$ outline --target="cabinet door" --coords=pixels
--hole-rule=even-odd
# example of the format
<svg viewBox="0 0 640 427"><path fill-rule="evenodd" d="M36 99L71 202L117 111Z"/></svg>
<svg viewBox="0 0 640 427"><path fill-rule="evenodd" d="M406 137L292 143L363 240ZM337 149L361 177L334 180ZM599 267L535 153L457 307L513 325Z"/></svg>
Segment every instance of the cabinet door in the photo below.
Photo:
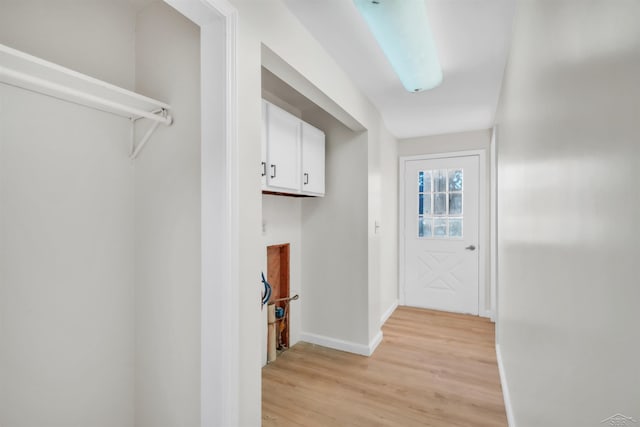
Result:
<svg viewBox="0 0 640 427"><path fill-rule="evenodd" d="M261 163L260 168L262 189L265 189L267 185L267 170L268 166L267 161L267 126L268 104L263 99L262 104L262 118L261 141Z"/></svg>
<svg viewBox="0 0 640 427"><path fill-rule="evenodd" d="M267 174L267 184L269 188L292 190L298 192L300 189L300 126L301 121L296 117L283 110L268 103L267 116L267 157L268 161Z"/></svg>
<svg viewBox="0 0 640 427"><path fill-rule="evenodd" d="M324 195L325 191L325 134L320 130L308 124L302 123L302 192L317 195Z"/></svg>

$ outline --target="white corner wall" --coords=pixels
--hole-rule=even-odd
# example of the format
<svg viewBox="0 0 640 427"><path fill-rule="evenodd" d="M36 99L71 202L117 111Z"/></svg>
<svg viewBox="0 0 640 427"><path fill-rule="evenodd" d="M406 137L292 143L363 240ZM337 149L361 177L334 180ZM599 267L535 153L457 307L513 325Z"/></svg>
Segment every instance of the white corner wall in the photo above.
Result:
<svg viewBox="0 0 640 427"><path fill-rule="evenodd" d="M399 185L398 180L398 141L383 128L381 132L380 151L380 191L381 204L380 209L380 219L377 226L374 222L374 232L379 236L380 254L379 258L380 278L380 300L379 304L380 310L378 315L382 324L397 306L399 294L398 285L398 192Z"/></svg>
<svg viewBox="0 0 640 427"><path fill-rule="evenodd" d="M321 109L303 112L303 119L326 133L326 195L321 198L307 198L302 201L302 296L302 339L331 346L352 345L351 351L368 346L368 283L367 270L368 266L366 213L367 209L367 133L354 133Z"/></svg>
<svg viewBox="0 0 640 427"><path fill-rule="evenodd" d="M498 338L516 426L598 426L617 413L640 420L640 328L640 288L638 280L640 198L637 190L640 153L640 3L636 1L556 1L520 1L501 100L498 128L499 273Z"/></svg>
<svg viewBox="0 0 640 427"><path fill-rule="evenodd" d="M135 162L136 204L135 208L136 318L135 376L136 380L136 427L200 426L200 346L201 234L200 101L200 32L197 26L163 2L156 2L139 12L136 23L136 88L138 92L171 103L174 122L172 126L159 128ZM140 123L138 135L142 135L149 123Z"/></svg>
<svg viewBox="0 0 640 427"><path fill-rule="evenodd" d="M491 253L490 249L491 243L491 202L490 198L491 162L490 150L492 134L491 129L450 134L446 134L399 140L398 153L399 157L429 154L435 154L473 150L482 150L486 151L485 160L485 174L484 178L485 198L484 226L486 231L484 240L481 247L486 251L485 262L485 287L484 304L479 307L481 316L491 316ZM398 197L398 203L403 201Z"/></svg>

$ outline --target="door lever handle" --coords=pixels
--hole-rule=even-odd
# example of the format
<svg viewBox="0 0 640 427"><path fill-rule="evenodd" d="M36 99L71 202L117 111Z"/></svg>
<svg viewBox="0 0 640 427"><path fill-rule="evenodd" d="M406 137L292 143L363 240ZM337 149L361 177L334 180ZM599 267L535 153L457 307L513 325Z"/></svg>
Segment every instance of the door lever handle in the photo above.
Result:
<svg viewBox="0 0 640 427"><path fill-rule="evenodd" d="M465 250L468 250L473 251L477 248L474 245L470 245L465 248Z"/></svg>

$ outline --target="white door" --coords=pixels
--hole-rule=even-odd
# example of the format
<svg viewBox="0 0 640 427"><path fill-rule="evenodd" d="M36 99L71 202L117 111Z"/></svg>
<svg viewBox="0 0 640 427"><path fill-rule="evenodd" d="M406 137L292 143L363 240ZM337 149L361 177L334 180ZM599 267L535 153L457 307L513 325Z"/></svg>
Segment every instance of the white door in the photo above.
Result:
<svg viewBox="0 0 640 427"><path fill-rule="evenodd" d="M306 193L320 194L324 194L325 190L325 134L320 130L306 123L302 123L302 191Z"/></svg>
<svg viewBox="0 0 640 427"><path fill-rule="evenodd" d="M267 186L272 187L299 191L300 187L300 175L299 171L300 165L300 120L296 117L281 109L271 104L268 104L267 113L267 158L268 162L267 173Z"/></svg>
<svg viewBox="0 0 640 427"><path fill-rule="evenodd" d="M478 314L479 276L479 258L478 254L479 228L479 156L470 156L417 160L407 160L404 164L404 249L403 300L406 305L462 313Z"/></svg>

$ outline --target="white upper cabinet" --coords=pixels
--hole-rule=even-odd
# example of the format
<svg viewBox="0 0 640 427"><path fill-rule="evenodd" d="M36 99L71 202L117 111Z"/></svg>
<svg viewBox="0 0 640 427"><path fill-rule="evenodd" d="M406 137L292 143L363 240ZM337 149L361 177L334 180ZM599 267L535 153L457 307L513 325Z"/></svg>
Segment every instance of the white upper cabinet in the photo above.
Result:
<svg viewBox="0 0 640 427"><path fill-rule="evenodd" d="M301 122L298 118L271 104L267 104L267 167L266 174L268 187L277 190L288 190L299 191L301 182L300 177L300 130Z"/></svg>
<svg viewBox="0 0 640 427"><path fill-rule="evenodd" d="M325 133L309 124L302 122L302 192L317 195L323 195L325 191Z"/></svg>
<svg viewBox="0 0 640 427"><path fill-rule="evenodd" d="M293 115L270 103L263 100L262 109L263 122L262 133L262 156L261 160L262 190L297 195L323 196L325 191L325 134L320 130L302 121Z"/></svg>

